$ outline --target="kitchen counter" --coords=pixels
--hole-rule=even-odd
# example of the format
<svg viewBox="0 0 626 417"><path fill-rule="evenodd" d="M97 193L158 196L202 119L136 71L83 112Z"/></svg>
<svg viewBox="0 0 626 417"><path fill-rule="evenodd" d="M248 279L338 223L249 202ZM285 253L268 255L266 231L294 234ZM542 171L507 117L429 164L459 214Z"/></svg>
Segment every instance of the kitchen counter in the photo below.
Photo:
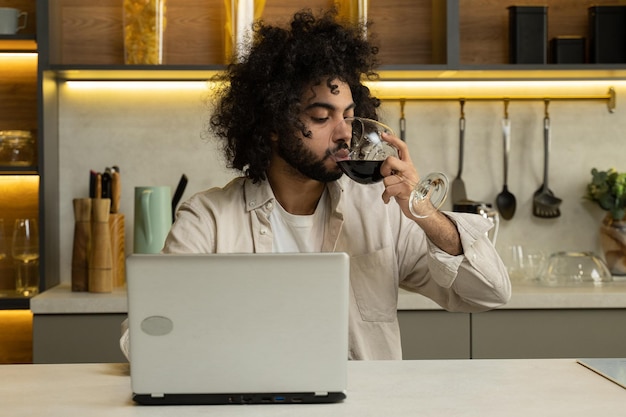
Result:
<svg viewBox="0 0 626 417"><path fill-rule="evenodd" d="M582 284L578 286L566 287L553 287L531 282L513 282L511 300L505 305L497 309L559 309L582 308L626 308L626 280L620 279L615 281L596 286L592 284ZM400 289L398 304L398 310L418 310L441 309L438 305L423 296L406 291Z"/></svg>
<svg viewBox="0 0 626 417"><path fill-rule="evenodd" d="M347 398L344 402L335 404L188 406L139 406L132 402L128 364L0 365L0 381L11 381L0 385L3 412L13 417L40 415L55 417L74 415L117 417L134 416L166 417L170 416L183 417L209 414L213 416L329 416L337 417L394 416L479 416L483 417L550 416L586 417L595 415L604 417L623 416L626 391L620 386L582 366L573 359L547 359L533 360L516 360L355 361L348 363L348 381Z"/></svg>
<svg viewBox="0 0 626 417"><path fill-rule="evenodd" d="M582 308L608 309L613 308L626 308L626 280L620 280L598 286L584 285L573 287L549 287L531 283L514 283L511 301L498 309L559 309ZM126 288L117 288L111 293L100 294L85 292L71 292L69 283L63 283L44 292L31 299L31 309L34 314L78 314L107 313L127 313ZM400 289L398 304L398 310L442 310L438 305L423 296L406 291Z"/></svg>
<svg viewBox="0 0 626 417"><path fill-rule="evenodd" d="M116 288L110 293L71 292L71 287L69 283L62 283L37 295L31 299L30 308L33 314L93 314L100 313L104 314L115 313L127 313L127 301L126 288L122 287Z"/></svg>
<svg viewBox="0 0 626 417"><path fill-rule="evenodd" d="M430 300L420 295L403 291L399 293L398 313L404 359L457 359L613 357L622 355L626 350L626 333L619 331L619 323L626 321L626 281L619 281L600 286L560 287L545 287L535 284L514 283L512 298L507 305L485 313L448 313ZM120 325L127 316L126 288L119 288L109 294L96 294L85 292L71 292L69 284L62 284L34 297L30 302L33 315L33 359L35 363L70 363L121 362L125 360L119 348Z"/></svg>

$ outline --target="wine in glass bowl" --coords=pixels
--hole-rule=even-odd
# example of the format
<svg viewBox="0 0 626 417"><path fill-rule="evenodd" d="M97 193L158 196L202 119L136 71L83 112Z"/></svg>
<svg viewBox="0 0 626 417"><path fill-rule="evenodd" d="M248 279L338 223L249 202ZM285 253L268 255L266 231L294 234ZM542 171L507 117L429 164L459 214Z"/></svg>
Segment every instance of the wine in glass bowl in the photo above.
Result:
<svg viewBox="0 0 626 417"><path fill-rule="evenodd" d="M370 184L381 181L383 177L380 172L380 167L384 161L372 161L350 160L337 161L337 163L343 172L354 181L364 184Z"/></svg>
<svg viewBox="0 0 626 417"><path fill-rule="evenodd" d="M379 169L387 157L391 156L398 157L398 150L382 138L384 133L394 135L393 129L376 120L358 117L352 117L345 119L334 128L330 138L329 153L343 172L351 179L362 184L373 184L384 179ZM434 211L440 208L446 198L448 189L448 180L444 173L430 173L416 184L398 174L394 174L413 186L409 206L411 212L415 217L422 218L427 217Z"/></svg>

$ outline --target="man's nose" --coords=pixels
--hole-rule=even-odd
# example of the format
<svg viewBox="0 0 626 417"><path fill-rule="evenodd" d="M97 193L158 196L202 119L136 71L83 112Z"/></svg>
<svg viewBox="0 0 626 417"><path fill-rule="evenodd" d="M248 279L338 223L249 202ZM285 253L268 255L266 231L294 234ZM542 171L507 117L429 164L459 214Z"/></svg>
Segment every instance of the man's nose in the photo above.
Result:
<svg viewBox="0 0 626 417"><path fill-rule="evenodd" d="M341 140L349 143L351 139L352 135L352 121L347 119L341 121L334 129L332 137L332 141L339 141Z"/></svg>

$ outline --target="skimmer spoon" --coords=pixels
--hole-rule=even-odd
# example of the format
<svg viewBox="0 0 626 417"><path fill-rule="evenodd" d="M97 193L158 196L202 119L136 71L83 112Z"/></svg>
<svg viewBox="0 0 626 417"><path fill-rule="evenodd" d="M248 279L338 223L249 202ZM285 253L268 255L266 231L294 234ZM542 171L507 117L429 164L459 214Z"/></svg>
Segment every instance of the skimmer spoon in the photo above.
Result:
<svg viewBox="0 0 626 417"><path fill-rule="evenodd" d="M548 110L549 100L545 100L544 133L544 174L543 183L534 194L533 199L533 215L542 218L552 218L559 217L561 213L559 207L562 201L561 199L555 196L548 186L548 167L550 144L550 120Z"/></svg>

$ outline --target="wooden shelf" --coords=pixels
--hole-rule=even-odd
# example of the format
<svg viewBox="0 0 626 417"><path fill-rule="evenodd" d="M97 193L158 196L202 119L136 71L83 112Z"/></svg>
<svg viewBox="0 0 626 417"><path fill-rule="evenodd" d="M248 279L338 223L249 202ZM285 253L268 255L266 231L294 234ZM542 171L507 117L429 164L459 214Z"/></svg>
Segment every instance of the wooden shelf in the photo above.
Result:
<svg viewBox="0 0 626 417"><path fill-rule="evenodd" d="M0 164L0 175L38 175L38 170L36 166L9 166Z"/></svg>
<svg viewBox="0 0 626 417"><path fill-rule="evenodd" d="M392 65L382 66L378 71L381 81L448 81L477 80L607 80L626 79L626 65L618 64L599 65L595 64L563 65L486 65L476 66L468 65L455 67L444 65ZM167 81L205 81L220 73L225 67L221 65L171 65L149 66L99 65L52 65L48 71L52 72L58 81L122 81L126 80Z"/></svg>
<svg viewBox="0 0 626 417"><path fill-rule="evenodd" d="M492 80L607 80L626 79L626 64L575 64L565 65L561 64L527 65L504 64L500 65L423 66L404 66L398 65L382 67L379 71L382 81L410 81L419 80L426 81L430 80L435 81Z"/></svg>
<svg viewBox="0 0 626 417"><path fill-rule="evenodd" d="M27 34L21 35L0 35L0 52L37 52L37 44L36 39L34 34Z"/></svg>
<svg viewBox="0 0 626 417"><path fill-rule="evenodd" d="M144 65L131 66L127 65L52 65L48 71L53 73L58 81L122 81L126 80L130 81L135 80L158 81L173 81L178 80L189 81L200 80L204 81L216 75L226 67L222 65L160 65L156 66Z"/></svg>
<svg viewBox="0 0 626 417"><path fill-rule="evenodd" d="M30 309L30 297L16 297L8 292L9 291L0 290L0 310L5 310Z"/></svg>

